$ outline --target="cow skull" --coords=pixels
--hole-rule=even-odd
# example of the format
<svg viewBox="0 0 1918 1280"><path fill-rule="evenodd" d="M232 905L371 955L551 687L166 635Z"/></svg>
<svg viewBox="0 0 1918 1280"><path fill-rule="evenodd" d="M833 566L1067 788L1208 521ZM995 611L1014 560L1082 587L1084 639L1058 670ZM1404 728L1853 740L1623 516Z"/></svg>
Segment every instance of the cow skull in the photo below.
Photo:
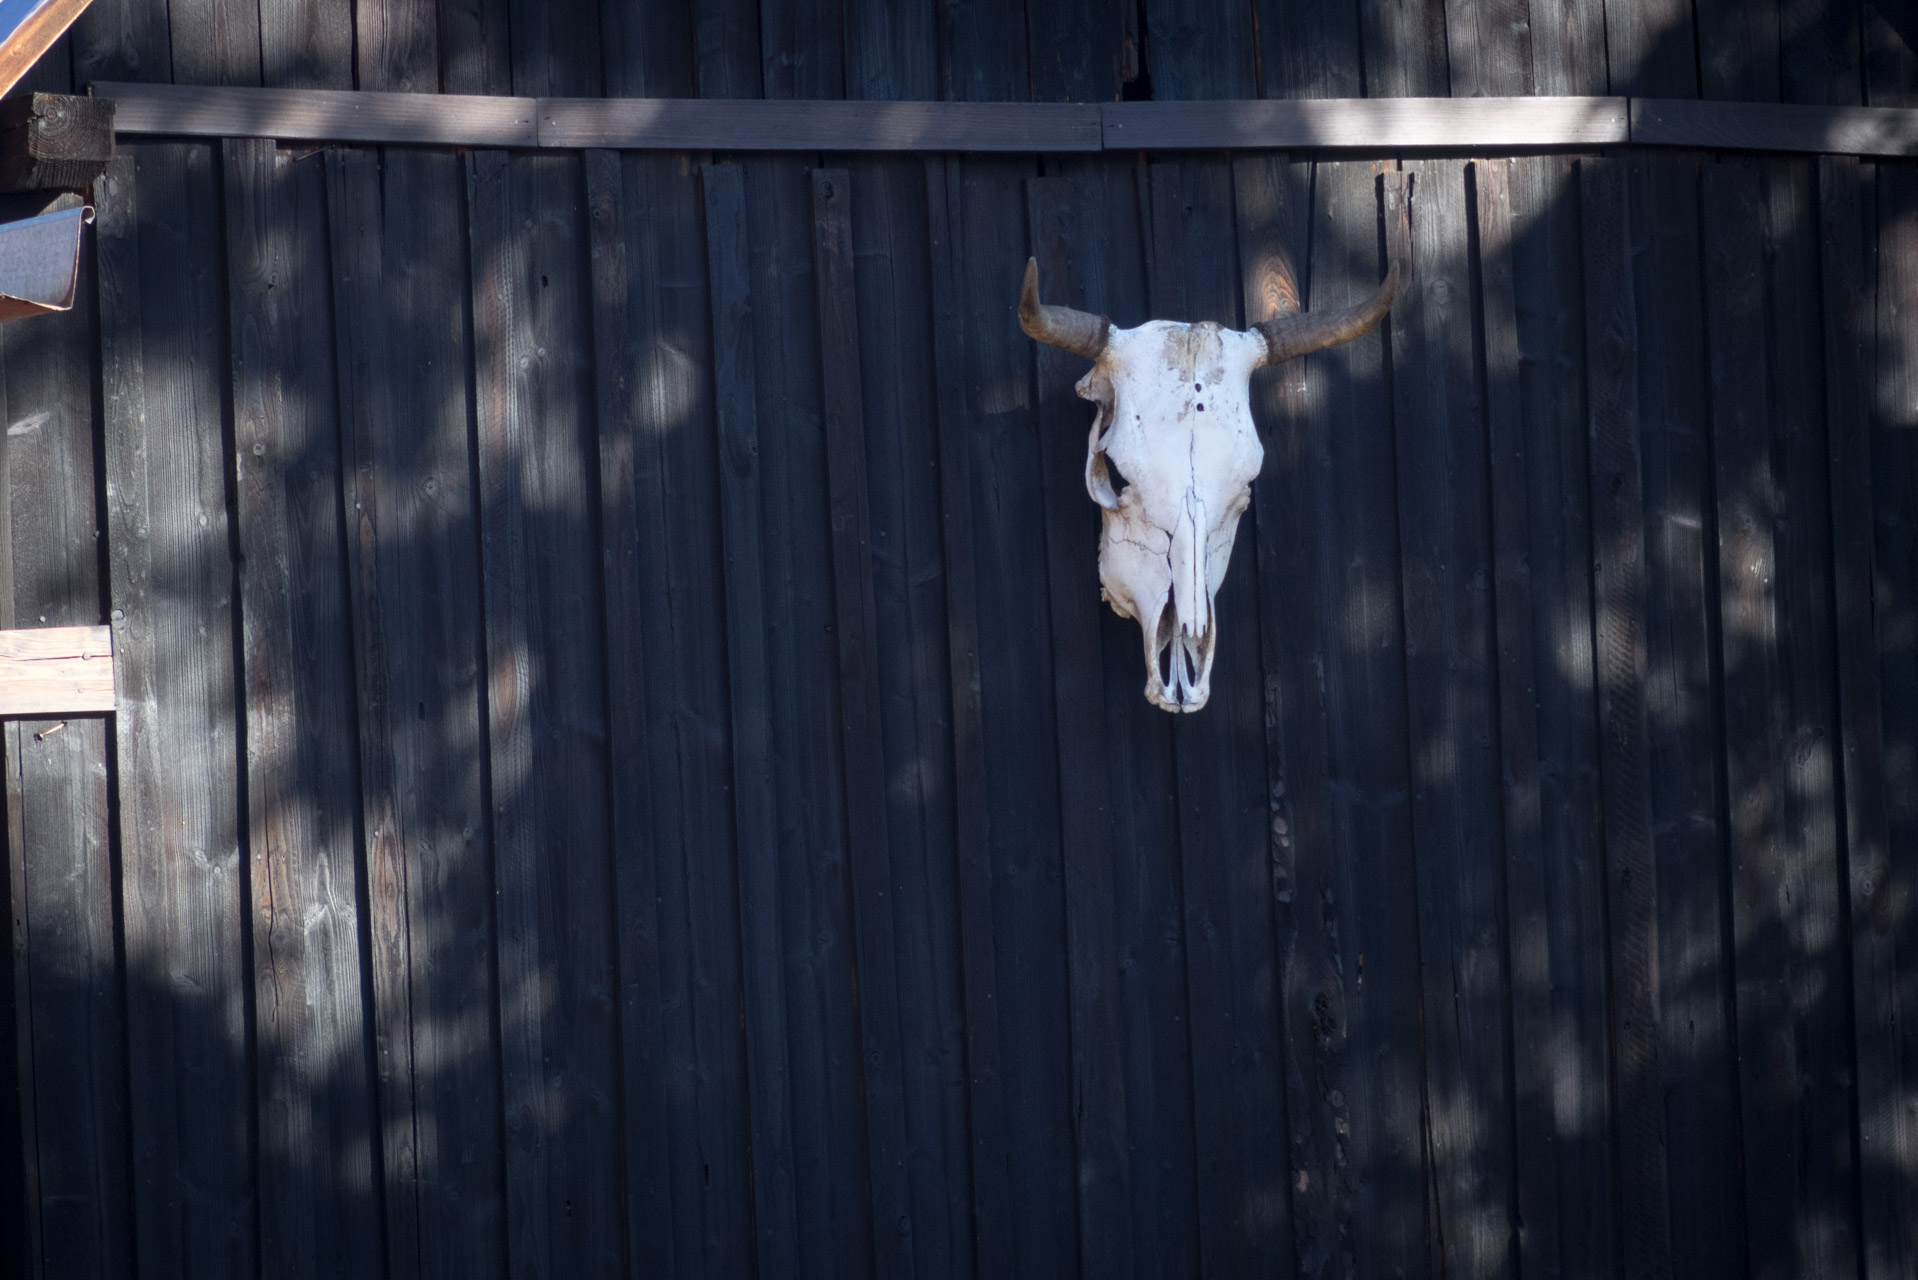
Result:
<svg viewBox="0 0 1918 1280"><path fill-rule="evenodd" d="M1028 261L1019 308L1020 325L1030 337L1095 360L1076 386L1078 395L1096 404L1086 468L1087 489L1104 511L1099 565L1104 597L1119 615L1135 619L1142 629L1148 676L1145 695L1151 703L1170 712L1197 712L1207 701L1217 635L1215 600L1263 453L1249 405L1251 371L1356 339L1374 327L1390 308L1400 279L1396 262L1378 291L1362 304L1326 314L1288 312L1242 332L1209 322L1150 321L1132 329L1115 329L1106 317L1039 302L1036 261Z"/></svg>

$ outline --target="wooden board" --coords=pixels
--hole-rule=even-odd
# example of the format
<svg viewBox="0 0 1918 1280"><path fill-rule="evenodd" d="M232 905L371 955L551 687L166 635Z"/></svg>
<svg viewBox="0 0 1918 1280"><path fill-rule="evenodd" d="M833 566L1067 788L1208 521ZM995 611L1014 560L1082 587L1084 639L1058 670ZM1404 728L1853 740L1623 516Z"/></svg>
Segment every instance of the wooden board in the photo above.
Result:
<svg viewBox="0 0 1918 1280"><path fill-rule="evenodd" d="M963 161L934 158L926 166L939 466L947 600L947 649L952 721L961 980L965 1012L965 1053L975 1265L980 1274L1007 1274L1012 1266L1012 1197L1005 1174L1009 1141L1004 1060L996 1024L999 962L993 942L991 864L987 855L986 756L981 698L981 649L971 434L974 426L973 381L966 372L970 349L972 275L967 266L968 234Z"/></svg>
<svg viewBox="0 0 1918 1280"><path fill-rule="evenodd" d="M226 351L215 156L206 146L162 144L127 148L99 183L99 271L109 584L120 694L114 738L119 799L135 1245L140 1273L168 1279L256 1275L257 1185L248 1108L234 1100L250 1097L245 890L249 869L242 860L239 762L243 759L224 429Z"/></svg>
<svg viewBox="0 0 1918 1280"><path fill-rule="evenodd" d="M1086 366L1083 357L1035 343L1046 516L1046 555L1052 590L1053 699L1060 726L1058 770L1063 801L1069 817L1063 829L1072 1032L1073 1102L1077 1116L1078 1222L1081 1267L1086 1274L1128 1277L1146 1261L1132 1245L1137 1233L1111 1229L1127 1217L1132 1173L1114 950L1116 926L1115 830L1104 717L1099 595L1095 590L1098 511L1085 497L1083 428L1091 409L1070 390ZM1046 300L1107 314L1106 263L1123 248L1110 240L1102 191L1096 181L1048 176L1027 181L1029 232Z"/></svg>
<svg viewBox="0 0 1918 1280"><path fill-rule="evenodd" d="M1101 148L1099 107L1073 104L1027 104L738 100L608 99L544 99L538 105L541 146L747 150L848 151L870 150L1039 151L1087 151Z"/></svg>
<svg viewBox="0 0 1918 1280"><path fill-rule="evenodd" d="M1861 1092L1860 1141L1872 1280L1910 1269L1918 1255L1918 1068L1918 995L1912 981L1918 952L1918 879L1899 854L1918 840L1918 640L1918 542L1912 535L1911 513L1918 502L1918 332L1912 324L1912 299L1918 296L1918 172L1905 165L1878 166L1867 218L1876 231L1875 258L1865 274L1872 307L1872 365L1869 450L1872 535L1872 632L1879 685L1888 856L1869 894L1855 897L1854 934L1870 931L1854 973L1861 986L1856 1013L1862 1067L1868 1067L1870 1092ZM1874 862L1866 852L1857 862L1870 872Z"/></svg>
<svg viewBox="0 0 1918 1280"><path fill-rule="evenodd" d="M1859 106L1817 106L1641 98L1632 98L1630 140L1634 145L1743 150L1819 152L1888 157L1918 156L1918 110Z"/></svg>
<svg viewBox="0 0 1918 1280"><path fill-rule="evenodd" d="M765 587L757 388L745 200L739 165L708 165L702 171L713 316L712 332L722 528L725 556L727 675L732 707L731 740L746 1048L757 1263L766 1275L791 1277L799 1268L789 1031L783 978L777 833L780 829L771 705L772 680Z"/></svg>
<svg viewBox="0 0 1918 1280"><path fill-rule="evenodd" d="M743 964L757 956L742 950L730 725L728 622L723 480L716 412L707 381L714 356L708 233L699 168L686 156L588 154L602 525L616 889L619 899L620 1018L626 1213L634 1262L648 1270L720 1277L751 1269L755 1243Z"/></svg>
<svg viewBox="0 0 1918 1280"><path fill-rule="evenodd" d="M60 715L112 711L115 705L112 634L105 626L0 631L0 716L56 717Z"/></svg>
<svg viewBox="0 0 1918 1280"><path fill-rule="evenodd" d="M1414 760L1410 801L1416 860L1427 1094L1454 1102L1432 1108L1427 1125L1441 1255L1446 1273L1498 1276L1516 1275L1514 1183L1506 1158L1512 1144L1506 949L1498 928L1503 872L1499 857L1502 812L1496 726L1490 470L1475 353L1466 174L1462 161L1422 161L1386 178L1386 221L1395 259L1410 268L1410 284L1393 306L1391 330L1401 594L1404 612L1408 739ZM1400 218L1409 196L1409 234Z"/></svg>
<svg viewBox="0 0 1918 1280"><path fill-rule="evenodd" d="M104 82L92 85L94 94L116 102L115 129L123 134L216 137L257 137L452 146L536 146L539 140L533 99L446 94L294 89L267 89Z"/></svg>
<svg viewBox="0 0 1918 1280"><path fill-rule="evenodd" d="M839 753L843 767L865 1114L876 1273L888 1276L912 1275L913 1254L909 1235L897 1228L912 1212L892 889L894 879L886 801L887 777L880 704L878 639L873 580L873 545L852 235L853 194L846 169L821 169L811 172L813 262L818 318L840 712Z"/></svg>
<svg viewBox="0 0 1918 1280"><path fill-rule="evenodd" d="M507 1245L510 1265L586 1273L617 1268L621 1254L617 1107L617 1033L607 1014L616 993L600 586L594 538L589 310L583 174L573 158L482 152L468 155L481 569L491 846L498 953Z"/></svg>
<svg viewBox="0 0 1918 1280"><path fill-rule="evenodd" d="M1609 1275L1616 1249L1610 1061L1608 949L1603 916L1590 908L1604 893L1595 658L1593 648L1591 506L1584 378L1583 270L1575 161L1544 157L1511 161L1512 237L1510 253L1518 364L1503 387L1496 379L1496 254L1490 217L1480 227L1494 496L1502 715L1535 713L1538 828L1536 860L1527 864L1522 817L1507 819L1507 926L1512 959L1517 1144L1521 1275L1556 1267L1571 1275ZM1514 497L1512 480L1522 484L1530 520L1522 533L1532 606L1522 625L1507 626L1514 565L1503 552ZM1524 779L1523 734L1501 738L1507 787ZM1508 475L1513 428L1524 441L1522 476ZM1519 687L1527 647L1536 681L1531 699ZM1525 1209L1545 1196L1542 1219ZM1547 1000L1541 1024L1532 998Z"/></svg>
<svg viewBox="0 0 1918 1280"><path fill-rule="evenodd" d="M459 225L464 183L458 158L421 152L341 151L326 158L344 510L351 513L346 565L351 597L366 900L364 928L371 964L373 1067L381 1115L387 1258L394 1273L502 1276L503 1211L497 1029L469 1012L493 1002L493 890L483 861L479 569L468 436L470 352L467 305L457 302L467 271L464 245L445 228Z"/></svg>
<svg viewBox="0 0 1918 1280"><path fill-rule="evenodd" d="M381 1149L369 1062L357 874L354 676L345 573L324 169L283 159L268 140L230 140L222 145L237 495L236 528L246 701L246 774L254 999L259 1050L254 1064L259 1140L268 1151L328 1150L337 1153L324 1170L298 1158L274 1160L260 1171L262 1265L290 1278L376 1270L384 1247L374 1168ZM332 1064L316 1081L310 1063Z"/></svg>
<svg viewBox="0 0 1918 1280"><path fill-rule="evenodd" d="M1650 807L1650 771L1645 714L1646 665L1643 500L1636 400L1639 344L1628 255L1628 207L1625 169L1618 162L1586 161L1581 172L1594 559L1594 626L1599 716L1601 785L1605 817L1605 867L1612 982L1613 1091L1617 1100L1618 1156L1637 1176L1621 1189L1622 1260L1629 1275L1667 1275L1670 1249L1658 1035L1658 937Z"/></svg>
<svg viewBox="0 0 1918 1280"><path fill-rule="evenodd" d="M1501 99L1403 98L1367 99L1120 103L1104 106L1104 144L1107 149L1211 149L1227 147L1356 149L1380 153L1427 147L1461 153L1512 148L1613 145L1628 142L1627 101L1617 97Z"/></svg>
<svg viewBox="0 0 1918 1280"><path fill-rule="evenodd" d="M102 1279L131 1271L133 1239L124 991L118 968L117 880L112 832L108 717L15 720L0 727L5 752L10 858L7 956L18 986L1 985L22 1033L0 1049L22 1083L7 1136L26 1157L6 1182L18 1199L18 1247L30 1252L20 1274ZM97 624L101 617L100 479L94 442L98 413L92 261L86 255L73 311L0 332L0 487L0 627Z"/></svg>
<svg viewBox="0 0 1918 1280"><path fill-rule="evenodd" d="M1659 1051L1670 1187L1688 1228L1672 1236L1672 1265L1678 1273L1730 1276L1739 1269L1743 1189L1738 1178L1738 1113L1734 1091L1733 958L1725 944L1727 879L1719 687L1713 655L1717 586L1712 544L1712 474L1703 256L1697 156L1650 156L1628 159L1634 314L1638 343L1636 396L1645 533L1646 741L1651 763L1649 800L1658 880Z"/></svg>

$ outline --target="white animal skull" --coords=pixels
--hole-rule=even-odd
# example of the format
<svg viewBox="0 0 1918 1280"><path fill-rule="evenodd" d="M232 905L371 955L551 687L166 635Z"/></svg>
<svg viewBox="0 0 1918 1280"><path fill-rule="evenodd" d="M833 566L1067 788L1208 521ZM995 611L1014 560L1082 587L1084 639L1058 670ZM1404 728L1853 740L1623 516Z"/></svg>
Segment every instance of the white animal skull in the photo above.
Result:
<svg viewBox="0 0 1918 1280"><path fill-rule="evenodd" d="M1027 335L1095 360L1075 390L1096 405L1086 469L1087 489L1104 511L1099 565L1104 597L1119 615L1135 619L1142 629L1148 676L1145 693L1149 702L1170 712L1195 712L1207 703L1217 632L1214 603L1263 453L1250 409L1249 380L1252 370L1356 339L1376 325L1392 304L1400 277L1396 265L1372 299L1351 308L1323 315L1288 313L1243 332L1209 322L1151 321L1132 329L1114 329L1108 318L1039 302L1036 260L1028 263L1019 311ZM1113 470L1123 487L1114 491Z"/></svg>

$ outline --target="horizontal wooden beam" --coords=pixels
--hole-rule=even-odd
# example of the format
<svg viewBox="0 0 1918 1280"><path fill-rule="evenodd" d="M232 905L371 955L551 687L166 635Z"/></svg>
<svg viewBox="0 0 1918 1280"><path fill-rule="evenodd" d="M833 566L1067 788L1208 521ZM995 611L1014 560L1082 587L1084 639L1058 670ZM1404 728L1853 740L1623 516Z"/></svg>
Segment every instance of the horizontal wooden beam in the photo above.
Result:
<svg viewBox="0 0 1918 1280"><path fill-rule="evenodd" d="M1784 151L1882 157L1918 157L1918 109L1763 104L1700 100L1632 99L1632 141L1640 145L1756 151Z"/></svg>
<svg viewBox="0 0 1918 1280"><path fill-rule="evenodd" d="M99 83L92 90L118 102L117 131L130 136L268 137L281 140L466 147L722 151L942 151L1081 152L1104 150L1322 149L1383 154L1430 150L1478 154L1645 145L1889 156L1918 155L1918 110L1630 99L1619 97L1410 98L1159 102L1091 104L667 99L541 99L371 92Z"/></svg>
<svg viewBox="0 0 1918 1280"><path fill-rule="evenodd" d="M1084 152L1102 149L1101 107L1090 104L936 102L919 101L807 101L686 99L542 99L539 103L539 142L543 147L629 149L809 151L969 151Z"/></svg>
<svg viewBox="0 0 1918 1280"><path fill-rule="evenodd" d="M333 90L273 89L153 84L99 83L92 86L95 96L111 98L117 103L116 130L123 135L237 137L433 146L527 148L539 146L535 98Z"/></svg>
<svg viewBox="0 0 1918 1280"><path fill-rule="evenodd" d="M1173 150L1236 148L1308 149L1356 149L1377 152L1435 149L1463 152L1619 145L1629 141L1628 99L1618 97L1533 97L1525 98L1408 98L1147 102L1110 104L1104 108L1105 142L1108 149Z"/></svg>
<svg viewBox="0 0 1918 1280"><path fill-rule="evenodd" d="M104 712L116 709L112 632L107 626L0 630L0 716L42 717Z"/></svg>

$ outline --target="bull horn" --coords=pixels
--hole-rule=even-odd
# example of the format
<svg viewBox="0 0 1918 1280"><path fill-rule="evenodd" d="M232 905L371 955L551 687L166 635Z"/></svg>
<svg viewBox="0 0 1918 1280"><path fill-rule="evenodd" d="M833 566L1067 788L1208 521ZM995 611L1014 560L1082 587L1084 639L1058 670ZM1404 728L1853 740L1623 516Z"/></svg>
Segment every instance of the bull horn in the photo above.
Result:
<svg viewBox="0 0 1918 1280"><path fill-rule="evenodd" d="M1107 317L1067 307L1041 304L1039 296L1036 259L1029 258L1019 304L1019 319L1022 330L1033 339L1053 345L1090 359L1097 359L1106 347L1111 325Z"/></svg>
<svg viewBox="0 0 1918 1280"><path fill-rule="evenodd" d="M1355 340L1373 329L1391 308L1400 284L1401 268L1395 260L1386 278L1371 298L1350 307L1326 313L1305 312L1280 315L1254 326L1267 342L1268 351L1264 364L1275 364Z"/></svg>

